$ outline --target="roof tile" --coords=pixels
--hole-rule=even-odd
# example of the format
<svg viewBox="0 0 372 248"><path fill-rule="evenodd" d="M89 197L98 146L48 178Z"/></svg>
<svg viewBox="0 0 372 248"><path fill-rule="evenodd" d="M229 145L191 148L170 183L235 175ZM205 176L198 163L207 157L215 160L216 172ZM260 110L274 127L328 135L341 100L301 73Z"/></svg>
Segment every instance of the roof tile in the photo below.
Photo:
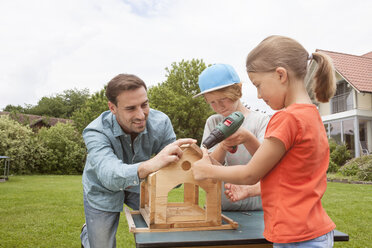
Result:
<svg viewBox="0 0 372 248"><path fill-rule="evenodd" d="M315 51L319 52L324 53L331 57L333 61L336 70L351 84L358 90L361 92L372 92L372 52L366 54L362 56L353 55L335 52L327 51L318 49Z"/></svg>

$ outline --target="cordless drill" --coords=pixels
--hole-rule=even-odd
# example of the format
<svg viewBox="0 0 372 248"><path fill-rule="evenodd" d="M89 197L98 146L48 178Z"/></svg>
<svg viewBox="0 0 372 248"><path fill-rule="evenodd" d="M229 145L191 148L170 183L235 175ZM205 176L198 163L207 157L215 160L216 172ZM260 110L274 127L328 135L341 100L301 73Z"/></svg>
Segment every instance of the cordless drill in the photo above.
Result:
<svg viewBox="0 0 372 248"><path fill-rule="evenodd" d="M225 118L222 122L221 121L204 141L202 144L204 147L208 149L219 143L237 131L242 124L244 120L244 116L241 112L237 111L231 114ZM232 153L236 152L237 147L235 146L234 146L232 152L231 150Z"/></svg>

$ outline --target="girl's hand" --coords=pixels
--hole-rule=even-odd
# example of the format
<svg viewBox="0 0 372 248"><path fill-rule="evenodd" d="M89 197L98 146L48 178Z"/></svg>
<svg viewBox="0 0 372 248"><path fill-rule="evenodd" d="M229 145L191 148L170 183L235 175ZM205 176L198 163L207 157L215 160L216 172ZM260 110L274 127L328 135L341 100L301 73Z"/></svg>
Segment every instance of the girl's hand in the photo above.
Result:
<svg viewBox="0 0 372 248"><path fill-rule="evenodd" d="M193 163L191 168L194 176L194 179L198 181L203 180L209 178L208 175L209 177L212 168L211 167L213 166L211 161L209 157L208 151L206 148L202 147L201 149L203 153L203 157L199 160Z"/></svg>

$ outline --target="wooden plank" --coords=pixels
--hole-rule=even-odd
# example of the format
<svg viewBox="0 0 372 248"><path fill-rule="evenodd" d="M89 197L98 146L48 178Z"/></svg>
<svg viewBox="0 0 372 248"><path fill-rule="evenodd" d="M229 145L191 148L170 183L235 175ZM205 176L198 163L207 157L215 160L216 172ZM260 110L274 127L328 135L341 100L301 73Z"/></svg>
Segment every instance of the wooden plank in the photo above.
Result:
<svg viewBox="0 0 372 248"><path fill-rule="evenodd" d="M128 227L130 222L134 223L134 226L131 224L129 231L133 233L152 232L171 232L188 231L192 231L215 230L225 230L236 229L233 225L229 224L227 224L216 226L208 226L212 224L210 223L188 223L166 224L151 224L150 228L137 228L135 225L132 215L137 214L141 214L143 218L141 211L129 211L129 209L125 208L126 217L128 222ZM225 215L226 220L232 220L227 217ZM208 225L206 226L202 226L204 225Z"/></svg>
<svg viewBox="0 0 372 248"><path fill-rule="evenodd" d="M133 219L129 209L126 206L124 209L126 218L127 220L128 225L129 229L130 232L134 232L135 229L136 231L136 227Z"/></svg>
<svg viewBox="0 0 372 248"><path fill-rule="evenodd" d="M157 228L138 228L134 229L133 233L152 232L166 232L193 231L199 231L218 230L229 230L234 229L232 226L227 224L219 226L207 226L203 227L201 226L197 227L193 227L175 228L162 228L155 224L153 226Z"/></svg>
<svg viewBox="0 0 372 248"><path fill-rule="evenodd" d="M173 227L176 228L191 228L208 227L212 227L216 226L215 222L213 221L209 222L205 222L205 220L201 221L200 221L182 222L174 223Z"/></svg>
<svg viewBox="0 0 372 248"><path fill-rule="evenodd" d="M153 173L153 174L148 177L148 194L149 198L148 202L149 206L149 215L148 220L149 218L149 223L153 224L155 221L155 216L156 206L155 202L156 198L156 174Z"/></svg>
<svg viewBox="0 0 372 248"><path fill-rule="evenodd" d="M167 202L168 199L167 198L168 195L160 195L165 192L159 192L157 189L155 204L155 219L154 224L166 224L166 220Z"/></svg>
<svg viewBox="0 0 372 248"><path fill-rule="evenodd" d="M233 228L233 229L237 229L239 225L239 224L230 218L222 214L221 215L222 219L226 222L230 224Z"/></svg>
<svg viewBox="0 0 372 248"><path fill-rule="evenodd" d="M204 214L202 215L196 215L178 216L179 215L171 216L167 216L167 223L187 222L194 221L205 221L205 216Z"/></svg>
<svg viewBox="0 0 372 248"><path fill-rule="evenodd" d="M184 202L187 203L198 204L199 200L199 188L197 185L189 183L184 183Z"/></svg>
<svg viewBox="0 0 372 248"><path fill-rule="evenodd" d="M150 220L150 216L149 215L145 209L141 208L140 211L141 214L143 218L147 225L148 226L150 226L152 224Z"/></svg>
<svg viewBox="0 0 372 248"><path fill-rule="evenodd" d="M190 207L194 205L194 204L187 202L168 202L168 207Z"/></svg>
<svg viewBox="0 0 372 248"><path fill-rule="evenodd" d="M147 194L147 181L145 178L145 180L141 182L140 187L140 208L144 208L147 203L148 205L148 200L146 202L146 198L148 199Z"/></svg>
<svg viewBox="0 0 372 248"><path fill-rule="evenodd" d="M271 248L274 246L271 244L247 244L245 245L234 245L212 246L191 246L194 248L222 248L220 247L227 248ZM185 247L178 247L181 248L187 248Z"/></svg>

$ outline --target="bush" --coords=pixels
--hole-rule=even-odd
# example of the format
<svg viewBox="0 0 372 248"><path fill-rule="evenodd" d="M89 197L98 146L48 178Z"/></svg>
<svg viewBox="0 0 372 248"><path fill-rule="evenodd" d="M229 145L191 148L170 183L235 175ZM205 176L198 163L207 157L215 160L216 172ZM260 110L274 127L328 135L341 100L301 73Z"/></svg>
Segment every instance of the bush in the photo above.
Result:
<svg viewBox="0 0 372 248"><path fill-rule="evenodd" d="M11 157L10 172L14 174L78 174L82 173L84 165L86 153L85 146L82 137L71 124L64 124L60 123L50 128L44 128L40 129L39 133L34 133L28 126L24 126L6 116L0 116L0 155Z"/></svg>
<svg viewBox="0 0 372 248"><path fill-rule="evenodd" d="M77 132L73 125L68 123L69 124L58 123L58 124L49 128L43 128L39 131L38 136L40 141L47 150L47 154L48 160L47 160L43 169L43 173L62 174L78 174L82 173L84 165L86 152L84 143L81 134Z"/></svg>
<svg viewBox="0 0 372 248"><path fill-rule="evenodd" d="M336 172L338 171L340 167L335 163L331 160L329 162L329 166L327 172Z"/></svg>
<svg viewBox="0 0 372 248"><path fill-rule="evenodd" d="M341 166L345 164L347 160L351 159L351 156L350 152L347 148L346 144L338 145L333 139L329 139L330 155L329 167L327 172L337 172Z"/></svg>
<svg viewBox="0 0 372 248"><path fill-rule="evenodd" d="M356 179L364 181L372 181L372 155L368 155L370 156L364 156L357 158L355 158L346 163L345 165L341 167L339 171L342 175L347 176L355 176Z"/></svg>
<svg viewBox="0 0 372 248"><path fill-rule="evenodd" d="M30 174L39 171L45 161L46 157L46 150L39 144L36 136L33 132L28 126L24 126L17 122L11 119L7 116L0 116L0 155L7 156L11 158L10 169L11 173L18 174Z"/></svg>

